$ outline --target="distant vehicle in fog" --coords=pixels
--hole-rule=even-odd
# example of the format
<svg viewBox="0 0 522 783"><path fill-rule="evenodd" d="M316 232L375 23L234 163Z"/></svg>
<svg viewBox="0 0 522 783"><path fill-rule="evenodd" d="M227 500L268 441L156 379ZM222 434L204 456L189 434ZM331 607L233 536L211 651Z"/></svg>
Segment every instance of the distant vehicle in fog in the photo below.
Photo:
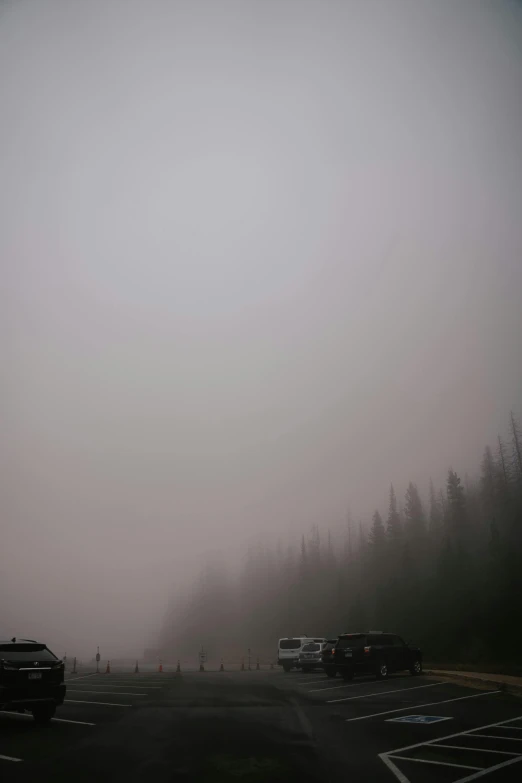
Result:
<svg viewBox="0 0 522 783"><path fill-rule="evenodd" d="M322 650L326 643L326 642L313 641L303 644L299 653L298 661L298 665L304 673L317 668L322 668Z"/></svg>
<svg viewBox="0 0 522 783"><path fill-rule="evenodd" d="M379 632L341 634L334 649L335 669L347 680L351 679L357 674L374 674L379 679L386 679L392 671L409 670L412 675L418 675L422 673L422 652L418 647L405 643L401 637L395 634Z"/></svg>
<svg viewBox="0 0 522 783"><path fill-rule="evenodd" d="M324 644L321 651L322 667L326 674L330 677L335 677L337 673L335 666L334 655L334 649L337 643L337 639L328 639Z"/></svg>
<svg viewBox="0 0 522 783"><path fill-rule="evenodd" d="M10 640L0 640L0 709L22 712L29 710L38 723L47 723L53 718L57 706L63 704L66 688L64 681L64 662L52 653L46 645L32 640L14 638Z"/></svg>
<svg viewBox="0 0 522 783"><path fill-rule="evenodd" d="M285 672L291 671L291 668L299 666L299 654L302 647L305 643L324 642L324 637L316 637L300 636L298 637L288 637L280 639L278 645L278 665L282 666Z"/></svg>

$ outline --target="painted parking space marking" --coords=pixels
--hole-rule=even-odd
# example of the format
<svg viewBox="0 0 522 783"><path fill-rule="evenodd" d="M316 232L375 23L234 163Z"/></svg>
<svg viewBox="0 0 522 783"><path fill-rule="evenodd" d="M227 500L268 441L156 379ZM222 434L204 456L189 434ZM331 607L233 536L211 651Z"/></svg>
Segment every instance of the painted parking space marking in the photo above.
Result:
<svg viewBox="0 0 522 783"><path fill-rule="evenodd" d="M82 704L97 705L117 707L132 707L133 705L128 704L112 703L102 702L87 700L77 700L65 699L65 703L77 703Z"/></svg>
<svg viewBox="0 0 522 783"><path fill-rule="evenodd" d="M453 783L467 783L508 766L522 761L522 749L518 745L519 753L514 749L509 751L488 747L486 743L481 743L479 747L464 744L468 738L479 737L490 739L495 741L515 739L504 735L485 733L489 729L497 729L504 730L510 728L509 724L521 721L521 716L514 718L435 738L379 754L379 757L401 783L410 783L409 779L396 763L402 761L446 766L458 769L469 769L473 773L454 780ZM487 754L502 756L511 757L490 766L481 763L479 767L475 764L463 764L459 762L453 762L422 758L410 755L412 751L427 749L432 752L438 748L442 748L444 753L449 750L464 752L468 753L474 762L473 754L478 755L480 760ZM459 738L461 744L455 745L446 741ZM476 696L485 694L475 694Z"/></svg>
<svg viewBox="0 0 522 783"><path fill-rule="evenodd" d="M5 755L0 754L0 760L8 761L13 762L19 762L23 761L21 758L13 757Z"/></svg>
<svg viewBox="0 0 522 783"><path fill-rule="evenodd" d="M340 699L330 700L326 703L336 703L355 700L367 698L374 696L386 695L400 692L411 691L415 690L443 685L446 684L437 682L424 685L420 686L416 686L409 688L404 688L391 690L379 691L374 691L371 693L352 697L348 697Z"/></svg>
<svg viewBox="0 0 522 783"><path fill-rule="evenodd" d="M415 706L419 707L434 706L439 704L443 704L474 698L492 695L501 693L503 691L497 690L495 691L490 691L478 694L473 694L469 696L457 697L457 698L442 700L434 702L421 704ZM409 706L367 715L346 719L345 722L351 722L363 720L403 711L411 708L411 705Z"/></svg>
<svg viewBox="0 0 522 783"><path fill-rule="evenodd" d="M411 715L409 716L403 716L386 720L386 722L412 723L417 724L431 724L439 722L453 719L452 716L448 717L440 716Z"/></svg>
<svg viewBox="0 0 522 783"><path fill-rule="evenodd" d="M74 724L90 726L94 726L97 724L90 722L80 721L69 719L57 718L55 717L51 719L54 722L58 722ZM19 718L28 718L32 720L32 715L26 713L22 713L7 711L2 711L2 714L10 715L15 716Z"/></svg>
<svg viewBox="0 0 522 783"><path fill-rule="evenodd" d="M139 697L147 697L147 693L120 692L122 691L107 691L91 690L76 688L78 689L67 689L67 693L81 693L88 694L90 693L108 695L119 695Z"/></svg>

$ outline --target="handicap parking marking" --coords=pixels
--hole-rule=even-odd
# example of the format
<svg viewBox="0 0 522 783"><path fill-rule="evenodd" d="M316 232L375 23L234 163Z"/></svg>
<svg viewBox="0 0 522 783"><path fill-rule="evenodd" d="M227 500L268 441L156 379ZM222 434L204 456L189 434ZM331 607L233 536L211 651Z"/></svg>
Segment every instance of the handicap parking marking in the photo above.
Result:
<svg viewBox="0 0 522 783"><path fill-rule="evenodd" d="M474 737L491 739L497 742L502 741L522 741L522 739L499 734L483 733L489 729L509 730L511 724L522 720L522 716L489 724L444 736L435 738L385 752L377 755L401 783L410 783L409 779L400 768L397 762L404 761L411 763L431 764L441 766L452 767L456 770L464 769L471 770L471 774L455 779L452 783L467 783L522 761L522 747L508 751L495 748L487 747L487 743L482 743L478 746L466 745L466 741ZM478 767L476 763L466 764L418 757L410 755L412 751L426 749L433 753L438 748L442 749L443 753L449 750L463 751L471 755L471 762L475 761L472 755L477 754L481 763ZM486 753L495 756L509 756L508 760L503 760L489 766L482 761ZM462 744L453 744L446 741L458 738Z"/></svg>
<svg viewBox="0 0 522 783"><path fill-rule="evenodd" d="M453 719L452 715L448 717L441 716L413 715L408 716L403 716L390 719L386 719L386 722L412 723L417 724L431 724L439 722Z"/></svg>

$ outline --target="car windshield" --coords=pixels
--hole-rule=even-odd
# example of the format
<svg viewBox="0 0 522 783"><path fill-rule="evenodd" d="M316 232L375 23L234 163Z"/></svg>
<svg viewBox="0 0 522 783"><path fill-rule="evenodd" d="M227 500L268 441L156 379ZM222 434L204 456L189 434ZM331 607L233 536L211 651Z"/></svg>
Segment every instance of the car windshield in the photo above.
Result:
<svg viewBox="0 0 522 783"><path fill-rule="evenodd" d="M283 650L288 649L293 649L301 647L301 641L298 637L294 639L288 639L280 640L279 644L279 648Z"/></svg>
<svg viewBox="0 0 522 783"><path fill-rule="evenodd" d="M58 660L54 654L42 644L0 644L0 659L23 661L54 661Z"/></svg>
<svg viewBox="0 0 522 783"><path fill-rule="evenodd" d="M304 652L312 652L319 651L321 647L322 646L318 643L310 643L303 645L302 650Z"/></svg>

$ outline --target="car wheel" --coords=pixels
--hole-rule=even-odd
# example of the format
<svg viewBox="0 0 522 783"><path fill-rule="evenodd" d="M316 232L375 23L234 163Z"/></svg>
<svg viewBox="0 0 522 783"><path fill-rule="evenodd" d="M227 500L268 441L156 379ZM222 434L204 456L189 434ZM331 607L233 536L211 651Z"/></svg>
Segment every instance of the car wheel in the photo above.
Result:
<svg viewBox="0 0 522 783"><path fill-rule="evenodd" d="M343 669L345 670L341 670L341 675L344 680L349 681L353 679L354 675L354 673L352 669Z"/></svg>
<svg viewBox="0 0 522 783"><path fill-rule="evenodd" d="M388 677L388 667L386 662L382 660L381 660L378 665L377 667L376 674L377 679L387 679Z"/></svg>
<svg viewBox="0 0 522 783"><path fill-rule="evenodd" d="M39 724L46 724L51 721L55 714L56 708L56 704L41 704L33 708L32 713L35 721Z"/></svg>
<svg viewBox="0 0 522 783"><path fill-rule="evenodd" d="M337 672L333 669L326 669L326 673L328 677L332 678L336 677Z"/></svg>
<svg viewBox="0 0 522 783"><path fill-rule="evenodd" d="M417 658L418 659L415 659L410 668L410 672L413 676L417 676L421 674L422 674L422 663L421 659Z"/></svg>

